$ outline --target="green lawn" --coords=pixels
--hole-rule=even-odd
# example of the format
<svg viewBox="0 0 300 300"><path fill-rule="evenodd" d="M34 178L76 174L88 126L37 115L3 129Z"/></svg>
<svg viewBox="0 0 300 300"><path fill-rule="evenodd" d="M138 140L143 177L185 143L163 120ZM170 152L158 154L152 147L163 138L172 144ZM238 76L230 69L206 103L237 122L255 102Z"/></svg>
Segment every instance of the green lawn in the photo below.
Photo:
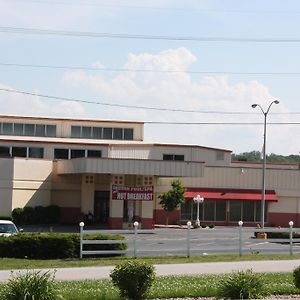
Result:
<svg viewBox="0 0 300 300"><path fill-rule="evenodd" d="M132 258L123 256L124 257L108 258L81 259L47 260L17 259L11 258L0 258L0 269L3 270L17 269L50 268L80 267L89 266L110 266ZM300 259L300 254L296 254L291 256L288 254L265 254L249 254L241 256L236 254L216 255L196 255L189 258L183 256L161 257L148 257L138 258L153 264L161 264L184 263L207 262L234 261L265 260L277 260Z"/></svg>
<svg viewBox="0 0 300 300"><path fill-rule="evenodd" d="M203 275L201 276L174 276L158 277L155 281L148 296L148 299L162 298L191 297L212 297L216 296L219 282L229 275ZM115 300L120 299L116 288L112 285L111 281L107 279L108 280L88 280L84 281L60 282L56 283L58 289L64 300ZM267 294L274 295L280 295L299 294L300 290L295 288L293 282L293 277L291 273L266 273L259 275L263 281ZM5 286L0 284L0 296L2 290Z"/></svg>

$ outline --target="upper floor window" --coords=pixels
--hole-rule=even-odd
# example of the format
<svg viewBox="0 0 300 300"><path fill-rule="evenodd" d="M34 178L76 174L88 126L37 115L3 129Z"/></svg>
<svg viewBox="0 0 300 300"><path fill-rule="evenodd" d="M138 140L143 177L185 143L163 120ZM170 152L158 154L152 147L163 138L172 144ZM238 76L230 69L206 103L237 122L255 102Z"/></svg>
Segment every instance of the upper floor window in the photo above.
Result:
<svg viewBox="0 0 300 300"><path fill-rule="evenodd" d="M163 160L181 161L184 161L184 155L174 154L163 154Z"/></svg>
<svg viewBox="0 0 300 300"><path fill-rule="evenodd" d="M50 137L56 137L56 125L42 124L17 123L3 122L4 123L0 123L0 134L3 135L8 135L25 136L29 136Z"/></svg>
<svg viewBox="0 0 300 300"><path fill-rule="evenodd" d="M224 152L220 151L217 151L216 154L216 160L219 161L224 161L225 157Z"/></svg>
<svg viewBox="0 0 300 300"><path fill-rule="evenodd" d="M74 138L79 138L90 139L88 138L97 139L118 140L133 140L133 128L121 128L105 127L101 127L79 126L71 126L71 137Z"/></svg>

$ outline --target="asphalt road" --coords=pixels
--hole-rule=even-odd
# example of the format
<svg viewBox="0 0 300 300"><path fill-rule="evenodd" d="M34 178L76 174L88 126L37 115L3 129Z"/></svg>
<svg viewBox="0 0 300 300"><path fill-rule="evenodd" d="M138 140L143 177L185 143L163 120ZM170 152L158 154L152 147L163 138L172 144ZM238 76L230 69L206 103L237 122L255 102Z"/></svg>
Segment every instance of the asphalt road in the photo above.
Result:
<svg viewBox="0 0 300 300"><path fill-rule="evenodd" d="M285 260L275 261L251 261L229 262L192 263L188 264L165 264L155 265L155 268L157 276L176 275L191 275L214 274L221 274L239 270L239 271L251 269L255 272L261 273L262 272L291 272L300 265L300 260ZM55 279L60 281L69 280L92 280L109 278L109 274L114 268L114 266L107 266L103 267L92 267L68 268L50 269L53 273L55 270ZM0 282L7 282L11 276L11 270L2 270L0 273ZM22 273L26 273L26 270L15 270L14 274ZM48 271L49 269L40 269L43 271Z"/></svg>

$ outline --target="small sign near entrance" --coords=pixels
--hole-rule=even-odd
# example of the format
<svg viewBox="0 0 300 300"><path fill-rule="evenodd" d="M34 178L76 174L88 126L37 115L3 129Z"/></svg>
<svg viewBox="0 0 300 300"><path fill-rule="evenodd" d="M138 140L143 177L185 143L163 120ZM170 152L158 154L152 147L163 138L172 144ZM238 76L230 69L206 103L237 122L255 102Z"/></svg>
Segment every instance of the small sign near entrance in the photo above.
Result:
<svg viewBox="0 0 300 300"><path fill-rule="evenodd" d="M148 201L152 201L153 199L153 186L142 186L138 187L126 186L121 186L113 185L112 188L112 199L115 200L133 200Z"/></svg>

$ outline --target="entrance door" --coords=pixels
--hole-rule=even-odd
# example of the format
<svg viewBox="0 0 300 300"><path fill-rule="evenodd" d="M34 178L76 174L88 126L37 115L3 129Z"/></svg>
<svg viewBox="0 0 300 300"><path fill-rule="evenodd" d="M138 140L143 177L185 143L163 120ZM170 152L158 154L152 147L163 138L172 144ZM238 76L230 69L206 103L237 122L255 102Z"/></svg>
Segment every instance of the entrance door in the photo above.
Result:
<svg viewBox="0 0 300 300"><path fill-rule="evenodd" d="M96 223L101 224L107 224L108 219L109 215L109 206L110 192L108 191L95 191L94 198L94 218Z"/></svg>

